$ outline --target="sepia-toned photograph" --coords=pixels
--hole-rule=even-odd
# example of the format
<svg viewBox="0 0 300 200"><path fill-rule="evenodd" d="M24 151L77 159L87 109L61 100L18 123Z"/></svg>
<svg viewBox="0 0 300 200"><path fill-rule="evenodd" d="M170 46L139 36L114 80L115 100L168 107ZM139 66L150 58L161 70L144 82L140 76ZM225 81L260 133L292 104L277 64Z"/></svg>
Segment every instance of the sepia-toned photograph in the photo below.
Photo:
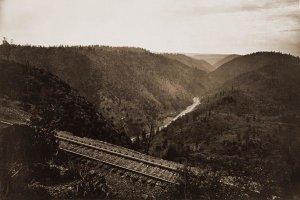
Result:
<svg viewBox="0 0 300 200"><path fill-rule="evenodd" d="M294 0L0 0L0 200L214 200L300 200L300 0Z"/></svg>

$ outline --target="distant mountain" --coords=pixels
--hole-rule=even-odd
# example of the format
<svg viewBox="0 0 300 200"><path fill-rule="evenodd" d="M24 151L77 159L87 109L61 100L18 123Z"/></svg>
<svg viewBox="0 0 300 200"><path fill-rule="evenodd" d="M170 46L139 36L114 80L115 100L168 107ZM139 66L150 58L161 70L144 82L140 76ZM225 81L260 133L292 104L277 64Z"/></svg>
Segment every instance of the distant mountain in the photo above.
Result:
<svg viewBox="0 0 300 200"><path fill-rule="evenodd" d="M205 76L206 72L186 65L179 61L138 48L93 46L83 47L52 47L48 48L40 47L22 46L10 45L8 52L5 46L0 46L0 57L12 60L19 63L28 64L45 70L54 74L74 88L78 90L79 94L85 97L96 106L98 110L120 130L124 131L131 136L148 130L153 126L157 125L166 115L185 107L192 102L192 98L201 94L206 90L202 84L201 77Z"/></svg>
<svg viewBox="0 0 300 200"><path fill-rule="evenodd" d="M217 83L217 85L221 85L227 81L239 76L240 75L248 72L253 71L268 65L271 66L280 66L299 65L299 58L298 58L285 54L269 52L257 52L259 53L248 54L250 55L241 56L236 58L231 61L224 64L214 71L208 74L208 77L213 81Z"/></svg>
<svg viewBox="0 0 300 200"><path fill-rule="evenodd" d="M300 108L300 78L300 61L298 58L298 62L291 56L290 59L286 59L283 63L275 63L270 65L266 65L256 70L245 73L226 82L220 89L234 87L238 87L243 90L246 90L259 96L265 100L269 100L287 108L294 110Z"/></svg>
<svg viewBox="0 0 300 200"><path fill-rule="evenodd" d="M228 54L205 54L189 53L184 54L195 59L200 60L204 60L208 62L210 64L214 66L214 64L223 59L227 57L228 56L230 55Z"/></svg>
<svg viewBox="0 0 300 200"><path fill-rule="evenodd" d="M0 59L0 120L6 120L16 122L31 122L34 126L51 131L54 130L63 130L68 131L78 136L87 137L98 139L121 145L130 145L129 139L126 135L122 135L96 110L94 106L62 80L42 69L37 69L28 65L24 65L13 62Z"/></svg>
<svg viewBox="0 0 300 200"><path fill-rule="evenodd" d="M165 54L163 55L169 58L174 59L188 66L199 69L203 71L208 72L213 71L215 69L214 66L213 66L204 60L201 60L195 59L191 57L187 56L183 54Z"/></svg>
<svg viewBox="0 0 300 200"><path fill-rule="evenodd" d="M213 64L213 65L215 68L215 69L224 64L236 58L240 57L240 55L234 54L230 55L228 55L228 56L220 60Z"/></svg>

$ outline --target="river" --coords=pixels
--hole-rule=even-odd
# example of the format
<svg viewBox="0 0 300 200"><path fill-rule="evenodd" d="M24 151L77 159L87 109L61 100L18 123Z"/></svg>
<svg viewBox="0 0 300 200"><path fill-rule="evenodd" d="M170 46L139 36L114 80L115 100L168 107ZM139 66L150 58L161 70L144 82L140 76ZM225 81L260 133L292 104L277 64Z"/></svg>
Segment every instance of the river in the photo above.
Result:
<svg viewBox="0 0 300 200"><path fill-rule="evenodd" d="M186 110L181 111L178 115L173 118L170 117L170 119L166 120L165 124L159 127L159 131L163 129L164 128L168 127L171 123L181 117L194 110L197 106L201 104L200 99L199 97L194 97L193 100L193 104L192 104L185 109ZM132 139L130 140L134 141L136 140L136 136L130 138ZM146 136L148 137L149 136L149 132Z"/></svg>
<svg viewBox="0 0 300 200"><path fill-rule="evenodd" d="M193 100L193 104L192 104L186 108L186 109L181 112L176 116L173 118L169 120L163 125L159 127L159 130L163 130L162 129L167 127L173 122L179 118L194 110L197 106L201 104L200 99L199 97L194 97Z"/></svg>

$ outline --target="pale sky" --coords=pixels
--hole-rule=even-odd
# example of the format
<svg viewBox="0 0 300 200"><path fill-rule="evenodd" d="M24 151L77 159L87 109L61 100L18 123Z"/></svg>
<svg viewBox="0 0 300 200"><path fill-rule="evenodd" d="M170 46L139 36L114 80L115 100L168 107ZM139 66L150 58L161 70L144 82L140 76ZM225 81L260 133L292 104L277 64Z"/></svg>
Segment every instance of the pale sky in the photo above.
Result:
<svg viewBox="0 0 300 200"><path fill-rule="evenodd" d="M65 44L72 45L79 44L83 45L94 44L116 46L132 46L145 48L155 52L213 53L234 53L243 54L258 51L280 51L300 56L300 13L299 0L0 0L0 37L14 38L16 44L53 45Z"/></svg>

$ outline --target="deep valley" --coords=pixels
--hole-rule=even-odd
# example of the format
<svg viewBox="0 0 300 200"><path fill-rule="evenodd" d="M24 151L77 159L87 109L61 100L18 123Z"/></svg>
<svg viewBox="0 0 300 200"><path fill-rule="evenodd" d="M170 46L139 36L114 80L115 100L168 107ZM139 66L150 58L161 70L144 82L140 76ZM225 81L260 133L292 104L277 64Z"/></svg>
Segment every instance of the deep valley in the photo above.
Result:
<svg viewBox="0 0 300 200"><path fill-rule="evenodd" d="M143 198L188 199L288 199L299 194L300 188L300 148L300 92L299 88L300 66L299 57L275 52L259 52L243 56L231 55L226 58L222 57L216 65L181 54L156 54L141 48L95 46L51 47L26 46L3 44L0 48L0 118L2 125L0 138L2 157L2 192L6 197L19 199L23 194L30 199L42 194L46 198L94 198L97 193L100 197L122 199L126 198L137 199L141 188L149 186ZM155 177L153 171L144 169L147 165L128 164L124 158L147 163L162 168ZM67 133L71 138L68 144L55 139L57 131ZM88 148L92 148L106 152L97 160ZM164 184L168 174L178 178L175 185ZM118 176L130 178L121 185L114 185ZM54 173L57 179L40 179L44 173ZM137 189L128 194L119 191L130 188L131 180ZM86 156L82 161L61 149L68 149L77 155ZM83 148L71 143L74 137L78 144L88 146ZM176 162L180 167L174 170L170 166ZM107 154L115 155L115 159L111 161ZM5 152L11 152L13 156L9 158ZM118 146L106 147L107 143ZM98 162L107 163L99 167ZM15 184L22 179L22 185ZM60 187L61 193L54 189ZM31 147L29 141L35 141ZM20 156L25 147L24 156ZM99 144L95 141L108 142Z"/></svg>

